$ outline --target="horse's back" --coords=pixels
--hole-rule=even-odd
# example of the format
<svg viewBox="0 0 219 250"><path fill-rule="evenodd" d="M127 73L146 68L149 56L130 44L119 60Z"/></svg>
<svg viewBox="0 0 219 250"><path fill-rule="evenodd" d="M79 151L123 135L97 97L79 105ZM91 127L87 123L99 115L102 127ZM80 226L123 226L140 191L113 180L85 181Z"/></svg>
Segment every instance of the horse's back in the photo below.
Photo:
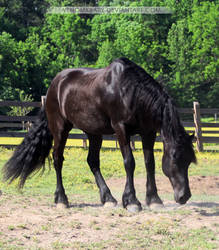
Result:
<svg viewBox="0 0 219 250"><path fill-rule="evenodd" d="M114 132L112 128L112 123L134 123L135 117L135 109L133 100L135 91L131 81L126 84L123 73L126 69L126 73L130 74L129 79L135 78L135 72L131 69L135 64L127 59L117 59L106 68L98 69L86 68L66 69L60 72L53 80L47 94L47 113L52 112L56 115L58 113L68 122L88 133L95 134L110 134Z"/></svg>
<svg viewBox="0 0 219 250"><path fill-rule="evenodd" d="M47 94L47 99L46 103L47 113L53 113L55 117L59 114L66 120L86 132L95 134L100 133L113 133L111 125L111 119L109 116L110 111L109 106L119 97L116 93L115 86L108 82L112 81L109 70L105 68L103 69L79 68L77 69L66 69L60 72L53 80Z"/></svg>

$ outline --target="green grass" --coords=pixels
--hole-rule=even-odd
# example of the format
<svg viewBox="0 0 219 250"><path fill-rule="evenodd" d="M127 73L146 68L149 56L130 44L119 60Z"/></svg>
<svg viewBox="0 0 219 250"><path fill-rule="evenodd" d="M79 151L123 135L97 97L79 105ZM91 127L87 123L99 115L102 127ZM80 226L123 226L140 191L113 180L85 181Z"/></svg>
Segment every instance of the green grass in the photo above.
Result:
<svg viewBox="0 0 219 250"><path fill-rule="evenodd" d="M83 242L79 240L72 243L64 242L58 239L51 243L51 249L97 249L150 249L155 250L159 249L166 250L196 250L217 249L217 245L215 241L216 235L213 231L204 227L197 229L187 230L185 229L182 231L179 226L174 226L174 231L170 231L170 228L167 228L165 223L152 223L149 225L130 225L130 229L126 231L121 231L117 236L111 240L103 240L92 242ZM20 247L16 245L16 237L14 240L15 245L9 244L4 242L0 244L1 249L27 249L26 247ZM37 245L38 243L36 239L35 246L28 249L49 249L47 248L38 248ZM97 229L94 228L94 233ZM101 228L97 230L101 230Z"/></svg>
<svg viewBox="0 0 219 250"><path fill-rule="evenodd" d="M209 237L215 238L216 237L214 232L210 230L203 228L196 230L171 232L166 228L166 224L162 225L163 227L160 228L161 225L152 224L152 225L136 227L134 225L132 229L125 233L120 233L117 237L121 240L116 240L101 241L93 243L75 242L71 247L75 249L150 249L155 250L159 249L166 250L176 250L215 249L218 247L213 240L209 242Z"/></svg>
<svg viewBox="0 0 219 250"><path fill-rule="evenodd" d="M0 144L5 145L17 145L21 143L23 139L24 138L16 138L4 137L0 137ZM203 127L202 130L202 135L206 137L206 136L215 137L219 137L219 128ZM83 147L83 141L80 139L68 139L66 145L67 146ZM103 147L106 148L116 148L116 142L114 141L103 141ZM156 143L155 144L155 149L161 149L163 148L163 144L158 142ZM70 133L79 134L83 133L82 132L81 130L77 129L72 129ZM136 149L142 149L142 143L140 142L135 142L135 145ZM206 130L211 131L218 131L218 133L217 134L205 133ZM187 127L184 129L194 131L195 133L195 128L193 127ZM87 141L87 145L89 145L88 139ZM219 145L216 146L218 146L217 148L219 151ZM17 131L17 132L21 132L21 131ZM118 144L117 142L117 145L119 148ZM25 131L23 131L23 132L27 132Z"/></svg>
<svg viewBox="0 0 219 250"><path fill-rule="evenodd" d="M80 148L72 148L70 149L66 148L64 156L65 158L63 170L63 181L68 192L74 192L75 189L87 190L88 189L97 189L93 176L86 161L88 150ZM101 168L103 175L106 179L113 177L121 177L125 176L125 171L123 165L123 161L120 150L115 150L103 149L100 154ZM189 175L194 176L198 175L203 176L219 176L219 170L218 166L219 162L219 153L209 152L205 152L203 153L197 153L198 165L191 164L189 171ZM54 191L54 187L56 178L54 169L50 171L47 166L45 172L42 176L39 173L35 175L30 179L28 179L23 190L26 193L36 194L40 192L41 193L48 194ZM145 172L144 159L142 150L136 150L134 153L136 163L135 176L145 176ZM13 151L4 148L0 148L0 170L10 157ZM156 170L156 174L163 175L161 167L162 152L155 152ZM17 184L16 181L10 185L0 182L0 188L13 193Z"/></svg>
<svg viewBox="0 0 219 250"><path fill-rule="evenodd" d="M18 145L22 142L23 138L17 138L1 137L0 140L0 145ZM83 140L79 139L68 139L66 145L66 146L71 147L83 147ZM102 146L104 148L111 148L116 149L116 142L114 141L103 141ZM155 149L157 149L161 150L163 147L162 143L159 143L159 142L155 144ZM142 149L142 143L140 142L136 142L135 145L136 149ZM89 143L87 139L87 144L89 147ZM119 149L119 146L117 142L117 146ZM77 133L79 133L79 130L77 130ZM81 134L81 131L80 132Z"/></svg>
<svg viewBox="0 0 219 250"><path fill-rule="evenodd" d="M48 164L45 173L41 177L38 173L30 179L28 179L23 191L17 191L16 186L16 182L9 185L2 182L0 177L0 188L5 195L0 196L0 208L8 202L12 208L9 214L5 213L9 219L13 209L29 209L31 205L40 210L38 211L33 210L33 214L41 214L48 220L36 226L36 232L32 231L31 238L28 221L10 223L4 231L0 232L0 249L153 249L176 250L217 249L219 226L216 222L214 227L206 227L202 224L196 228L188 228L180 221L190 220L193 216L194 210L188 208L170 211L156 212L145 210L138 214L131 214L121 208L113 210L104 210L101 208L77 206L64 211L58 211L52 206L53 202L56 178L54 170L49 171ZM74 199L74 203L79 204L89 203L94 204L99 204L99 194L92 174L86 162L87 154L87 150L80 148L65 149L65 160L63 170L63 181L70 200ZM113 150L105 149L101 151L101 167L103 175L107 179L114 177L124 177L125 173L123 165L123 161L119 150ZM197 165L192 164L189 171L189 175L202 176L219 176L219 153L206 153L197 153L198 163ZM54 228L66 230L73 235L78 235L96 234L100 235L96 240L90 241L81 241L79 236L74 242L70 242L64 238L57 237L57 239L49 243L50 245L44 248L38 245L42 243L41 235L50 235L54 232ZM136 176L139 177L145 176L145 171L144 160L142 150L138 150L133 153L136 161ZM11 155L13 151L4 148L0 148L0 170ZM201 195L193 195L192 201L215 202L218 196ZM161 167L162 152L155 152L155 155L157 175L163 175ZM13 236L7 236L7 232L14 235L19 231L23 231L23 242L26 238L31 244L31 248L21 244L19 238ZM194 216L199 217L205 207L196 208ZM173 194L164 194L160 196L165 200L172 200ZM208 210L208 214L213 214L218 213L218 207L213 207ZM101 234L112 233L112 236L106 240L101 240ZM68 218L67 223L63 223L62 219L58 220L52 220L51 218L61 217ZM121 201L122 189L118 193L114 192ZM89 222L86 224L80 217L86 216ZM139 193L139 198L143 200L145 194ZM4 216L4 211L1 211L0 216ZM79 214L77 218L73 219L75 214ZM203 214L203 222L206 220Z"/></svg>
<svg viewBox="0 0 219 250"><path fill-rule="evenodd" d="M215 117L211 116L213 117L201 117L201 122L209 123L213 122L214 124L216 122L215 119ZM219 119L217 118L217 124L219 121Z"/></svg>

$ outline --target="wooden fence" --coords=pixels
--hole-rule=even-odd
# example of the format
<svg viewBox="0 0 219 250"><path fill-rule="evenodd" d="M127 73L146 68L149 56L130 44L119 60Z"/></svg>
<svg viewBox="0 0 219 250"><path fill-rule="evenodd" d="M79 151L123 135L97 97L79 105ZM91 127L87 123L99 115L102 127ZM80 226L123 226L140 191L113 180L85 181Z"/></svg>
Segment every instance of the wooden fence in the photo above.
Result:
<svg viewBox="0 0 219 250"><path fill-rule="evenodd" d="M189 114L193 116L193 122L183 122L183 126L186 127L187 132L192 133L190 132L195 132L197 149L199 151L204 151L203 143L219 143L219 123L217 121L217 116L219 113L219 109L201 109L198 102L193 102L193 108L189 109L190 108L184 108L178 109L180 114ZM6 131L1 129L5 128L8 130L11 128L15 128L19 129L23 127L22 123L26 123L27 131L30 123L36 121L36 116L6 116L0 115L0 137L24 137L27 132ZM45 101L45 97L42 97L41 102L30 102L8 101L0 101L0 107L6 106L29 107L39 108L43 105ZM83 140L83 146L87 148L87 136L83 133L79 133L75 134L69 133L69 139L76 139ZM210 115L215 117L215 123L201 123L201 116L205 114ZM108 140L116 142L116 146L117 148L117 143L115 135L104 135L102 140ZM133 136L131 140L131 145L134 150L135 147L135 142L142 139L138 136ZM156 141L161 141L161 137L159 135ZM7 146L9 145L0 144L0 146ZM203 136L206 134L210 135L212 136ZM217 136L214 135L218 134Z"/></svg>

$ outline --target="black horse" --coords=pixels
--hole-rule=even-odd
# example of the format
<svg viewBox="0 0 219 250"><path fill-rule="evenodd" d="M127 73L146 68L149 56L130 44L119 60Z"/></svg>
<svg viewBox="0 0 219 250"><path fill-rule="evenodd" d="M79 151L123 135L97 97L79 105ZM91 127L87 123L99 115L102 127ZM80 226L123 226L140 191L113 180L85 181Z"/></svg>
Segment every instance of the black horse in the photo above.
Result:
<svg viewBox="0 0 219 250"><path fill-rule="evenodd" d="M136 197L133 179L135 166L135 162L130 145L130 136L137 134L141 135L147 173L147 183L146 202L148 206L155 204L163 204L158 195L155 180L155 165L153 149L156 136L156 132L160 131L164 145L164 153L162 163L163 172L169 178L174 190L175 201L181 204L185 204L191 195L188 178L188 168L191 162L195 163L196 159L192 144L193 136L188 135L181 124L178 113L171 99L162 86L158 83L140 67L126 58L119 58L112 62L108 67L100 69L83 68L71 69L65 69L54 78L47 93L45 108L42 108L37 121L22 142L17 148L13 155L3 168L5 180L13 180L20 177L20 188L24 185L26 178L34 171L44 166L45 160L48 156L54 139L53 159L57 178L57 185L55 195L55 203L69 205L62 181L62 175L63 153L68 135L73 126L81 129L87 134L89 141L89 151L87 160L99 188L101 203L107 205L117 205L116 201L105 182L100 170L99 154L101 147L103 134L116 134L124 161L126 173L126 184L122 199L124 208L134 211L141 210L141 205Z"/></svg>

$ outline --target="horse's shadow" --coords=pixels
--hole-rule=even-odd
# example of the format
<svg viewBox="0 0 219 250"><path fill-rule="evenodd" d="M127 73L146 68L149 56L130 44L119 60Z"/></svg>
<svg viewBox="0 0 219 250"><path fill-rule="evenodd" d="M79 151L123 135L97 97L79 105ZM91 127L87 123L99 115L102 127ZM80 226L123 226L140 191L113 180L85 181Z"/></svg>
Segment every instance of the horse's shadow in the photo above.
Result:
<svg viewBox="0 0 219 250"><path fill-rule="evenodd" d="M201 210L196 211L200 213L200 215L208 217L215 216L219 216L219 203L215 202L190 202L183 206L182 206L175 204L177 203L171 204L165 204L165 207L166 211L171 210L175 208L180 209L186 208L201 209ZM73 203L69 205L69 208L101 208L105 207L101 204L89 203ZM212 212L205 210L210 208L215 208L216 211L212 211ZM148 209L148 207L147 206L143 206L143 211L147 211ZM114 208L122 208L122 206L123 205L119 204ZM163 211L165 210L160 210Z"/></svg>
<svg viewBox="0 0 219 250"><path fill-rule="evenodd" d="M219 203L215 202L191 202L187 204L187 206L191 206L205 208L214 208L212 207L216 208L219 208Z"/></svg>
<svg viewBox="0 0 219 250"><path fill-rule="evenodd" d="M217 202L197 202L193 201L191 202L186 203L188 204L182 205L182 206L175 203L169 203L165 204L165 208L168 212L168 210L183 209L189 209L194 210L199 213L200 213L200 215L208 217L215 216L219 216L219 203ZM213 209L213 212L212 210L208 211L210 210L208 209Z"/></svg>
<svg viewBox="0 0 219 250"><path fill-rule="evenodd" d="M199 208L203 208L204 209L200 211L200 214L203 216L209 217L214 216L219 216L219 203L215 202L192 202L187 205L189 206L195 207ZM208 208L215 208L216 211L212 212L211 212L204 210Z"/></svg>
<svg viewBox="0 0 219 250"><path fill-rule="evenodd" d="M71 204L70 203L69 208L89 208L87 207L95 208L99 208L104 206L102 204L98 204L86 203L81 203L79 204Z"/></svg>

